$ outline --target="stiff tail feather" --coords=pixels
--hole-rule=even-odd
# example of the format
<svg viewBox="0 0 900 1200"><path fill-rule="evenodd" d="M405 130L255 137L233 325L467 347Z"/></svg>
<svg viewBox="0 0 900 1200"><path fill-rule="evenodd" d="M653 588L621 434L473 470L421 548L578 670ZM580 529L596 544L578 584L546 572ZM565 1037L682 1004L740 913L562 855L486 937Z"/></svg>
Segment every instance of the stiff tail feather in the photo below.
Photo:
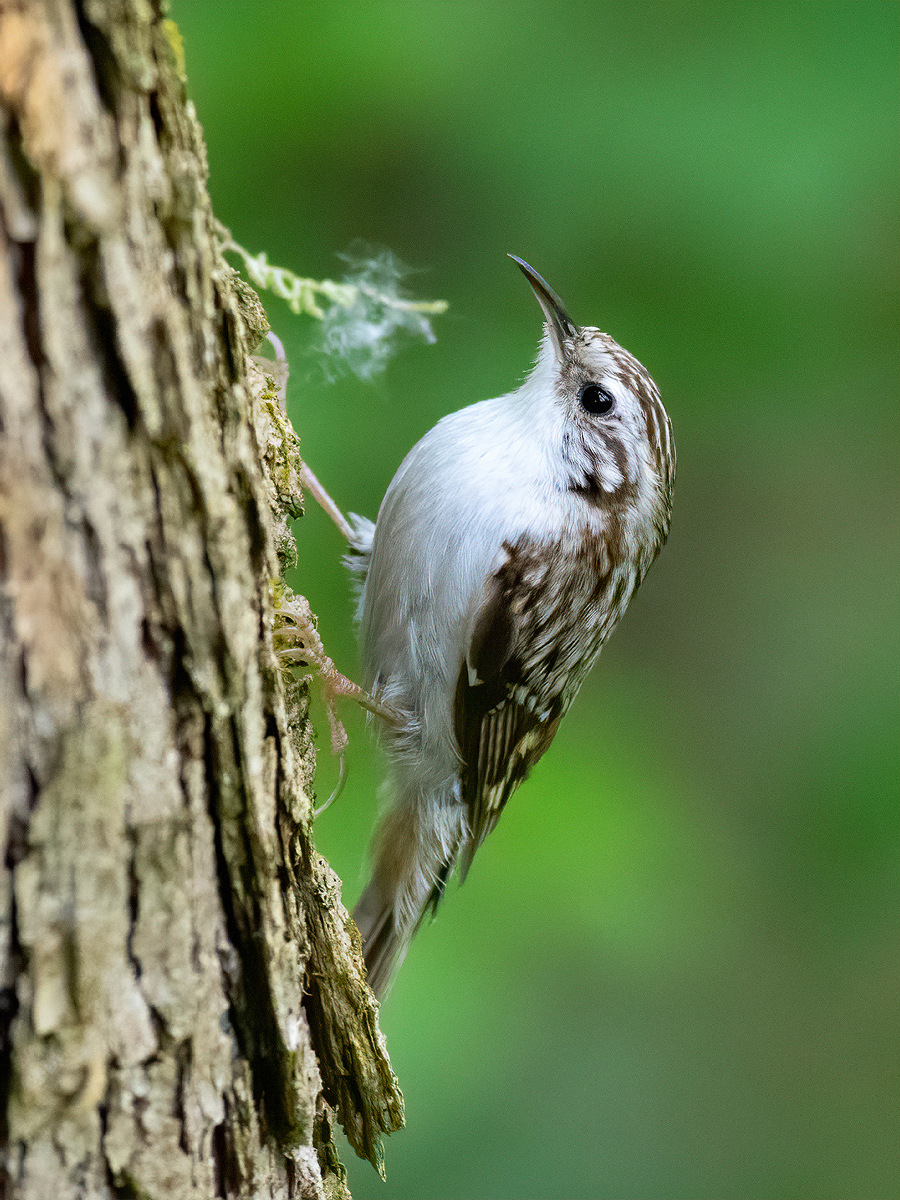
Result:
<svg viewBox="0 0 900 1200"><path fill-rule="evenodd" d="M364 958L369 986L378 999L384 998L395 974L404 959L410 943L426 915L434 916L444 893L447 880L452 870L453 862L448 862L442 867L432 890L417 920L405 931L398 929L393 905L383 899L377 880L373 879L365 889L352 914L362 939Z"/></svg>
<svg viewBox="0 0 900 1200"><path fill-rule="evenodd" d="M362 939L364 958L369 986L379 1000L384 997L395 972L404 958L412 934L403 935L396 927L393 906L383 899L376 881L372 880L363 893L352 914Z"/></svg>

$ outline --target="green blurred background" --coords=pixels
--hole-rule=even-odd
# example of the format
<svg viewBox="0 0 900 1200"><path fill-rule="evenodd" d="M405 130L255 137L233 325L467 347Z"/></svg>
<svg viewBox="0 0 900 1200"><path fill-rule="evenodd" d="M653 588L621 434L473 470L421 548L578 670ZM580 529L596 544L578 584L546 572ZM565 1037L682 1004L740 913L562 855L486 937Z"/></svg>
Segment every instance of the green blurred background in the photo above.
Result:
<svg viewBox="0 0 900 1200"><path fill-rule="evenodd" d="M189 85L208 139L212 201L239 243L307 276L340 277L337 253L361 236L421 269L408 283L419 297L449 300L434 347L411 341L372 384L349 377L329 386L311 349L317 324L269 295L264 302L292 361L291 412L309 461L343 508L372 515L404 452L444 413L516 386L535 354L541 314L507 251L526 257L562 295L575 319L605 328L645 363L659 383L677 432L679 475L671 540L544 759L507 809L461 890L452 887L437 921L419 935L382 1014L390 1051L408 1102L408 1127L387 1145L388 1184L346 1152L355 1200L613 1200L885 1200L898 1195L897 760L898 7L893 3L456 0L176 0L171 10L185 37ZM382 770L360 714L347 705L349 785L317 825L318 844L344 880L348 906L359 894ZM313 504L299 525L300 587L309 594L330 654L352 676L358 668L340 538ZM320 798L337 775L321 710Z"/></svg>

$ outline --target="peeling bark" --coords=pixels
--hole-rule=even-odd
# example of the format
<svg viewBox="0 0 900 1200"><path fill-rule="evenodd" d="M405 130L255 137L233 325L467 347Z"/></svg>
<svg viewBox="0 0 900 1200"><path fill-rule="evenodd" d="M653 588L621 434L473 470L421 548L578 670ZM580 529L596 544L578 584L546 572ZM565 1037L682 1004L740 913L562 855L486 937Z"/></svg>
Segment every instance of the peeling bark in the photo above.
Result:
<svg viewBox="0 0 900 1200"><path fill-rule="evenodd" d="M82 1197L321 1197L347 1195L331 1132L336 1115L356 1151L380 1165L380 1135L402 1125L402 1104L337 882L310 838L312 749L304 685L285 677L273 649L272 584L286 550L285 521L299 511L300 496L285 427L265 412L270 385L248 356L266 328L262 309L221 258L205 185L205 151L184 88L172 32L155 5L136 0L0 0L0 845L0 1132L4 1141L0 1195L40 1200Z"/></svg>

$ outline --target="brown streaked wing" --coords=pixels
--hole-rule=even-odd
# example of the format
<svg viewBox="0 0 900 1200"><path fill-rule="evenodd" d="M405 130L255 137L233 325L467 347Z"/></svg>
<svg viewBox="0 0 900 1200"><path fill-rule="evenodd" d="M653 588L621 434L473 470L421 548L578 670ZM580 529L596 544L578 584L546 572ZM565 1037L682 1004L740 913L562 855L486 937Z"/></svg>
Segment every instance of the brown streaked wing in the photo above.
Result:
<svg viewBox="0 0 900 1200"><path fill-rule="evenodd" d="M508 798L551 744L561 718L561 704L554 703L544 718L514 697L527 684L522 671L529 611L527 585L516 567L516 557L512 553L510 560L491 581L476 625L467 659L462 664L456 689L454 714L455 730L462 759L462 796L467 806L471 836L461 856L461 874L464 878L476 850L493 829ZM474 674L476 682L470 682L470 671Z"/></svg>

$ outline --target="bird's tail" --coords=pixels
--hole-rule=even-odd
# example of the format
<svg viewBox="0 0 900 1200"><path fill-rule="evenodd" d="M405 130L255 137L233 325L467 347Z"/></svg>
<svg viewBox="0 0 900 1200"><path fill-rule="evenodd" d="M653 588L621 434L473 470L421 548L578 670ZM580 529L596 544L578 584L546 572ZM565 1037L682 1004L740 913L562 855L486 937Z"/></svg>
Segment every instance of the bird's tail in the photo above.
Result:
<svg viewBox="0 0 900 1200"><path fill-rule="evenodd" d="M430 814L423 817L422 805L398 805L385 815L376 838L374 874L352 914L361 935L369 985L379 998L383 997L415 934L427 915L434 915L442 897L457 858L466 827L462 805L434 806Z"/></svg>
<svg viewBox="0 0 900 1200"><path fill-rule="evenodd" d="M402 963L412 939L425 918L434 915L445 891L447 880L452 872L453 863L453 859L442 866L427 898L416 918L403 924L399 922L392 901L384 899L376 876L366 887L352 914L362 939L363 952L369 986L380 1000L384 997L396 972Z"/></svg>
<svg viewBox="0 0 900 1200"><path fill-rule="evenodd" d="M383 998L395 972L403 960L411 938L411 933L404 935L397 927L392 903L382 897L377 881L373 879L363 893L353 912L353 918L361 934L368 984L379 999Z"/></svg>

